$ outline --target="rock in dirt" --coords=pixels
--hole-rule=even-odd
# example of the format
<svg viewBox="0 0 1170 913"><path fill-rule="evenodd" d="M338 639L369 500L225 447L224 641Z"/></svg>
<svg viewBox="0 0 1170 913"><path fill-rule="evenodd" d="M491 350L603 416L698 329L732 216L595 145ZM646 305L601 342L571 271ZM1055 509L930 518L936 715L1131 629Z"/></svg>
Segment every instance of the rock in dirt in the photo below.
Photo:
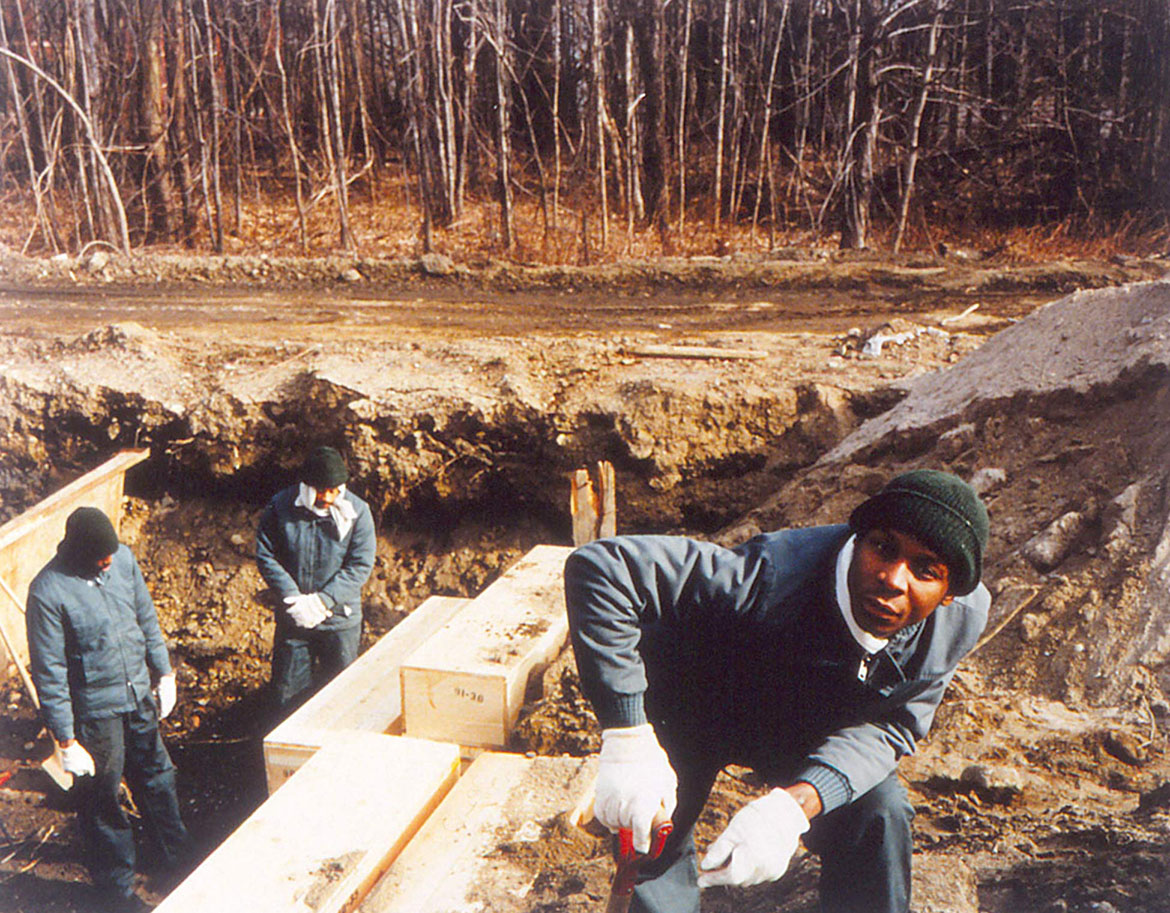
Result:
<svg viewBox="0 0 1170 913"><path fill-rule="evenodd" d="M933 856L915 856L912 871L912 893L915 913L979 913L977 881L973 870L964 860L954 855L948 854Z"/></svg>
<svg viewBox="0 0 1170 913"><path fill-rule="evenodd" d="M973 764L964 769L960 777L960 784L975 791L984 800L999 804L1010 804L1024 789L1024 781L1019 771L1012 767L987 764Z"/></svg>
<svg viewBox="0 0 1170 913"><path fill-rule="evenodd" d="M1048 571L1058 566L1066 557L1085 529L1088 520L1084 513L1072 510L1060 517L1042 532L1024 545L1023 554L1038 570Z"/></svg>

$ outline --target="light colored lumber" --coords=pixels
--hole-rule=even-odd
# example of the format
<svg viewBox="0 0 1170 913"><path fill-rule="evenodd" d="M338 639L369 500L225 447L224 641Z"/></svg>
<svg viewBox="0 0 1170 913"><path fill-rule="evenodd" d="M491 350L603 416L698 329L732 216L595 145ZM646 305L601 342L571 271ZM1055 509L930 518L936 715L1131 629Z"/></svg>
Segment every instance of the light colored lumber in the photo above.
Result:
<svg viewBox="0 0 1170 913"><path fill-rule="evenodd" d="M577 469L573 475L570 505L573 533L573 542L576 547L595 540L598 520L597 509L597 498L587 469Z"/></svg>
<svg viewBox="0 0 1170 913"><path fill-rule="evenodd" d="M400 668L405 658L470 600L464 598L432 596L421 604L265 737L263 745L268 792L272 793L319 748L329 733L343 731L383 733L400 733L402 718Z"/></svg>
<svg viewBox="0 0 1170 913"><path fill-rule="evenodd" d="M470 747L505 747L524 700L530 676L541 671L555 657L566 640L568 631L563 588L563 566L571 548L545 545L533 549L420 646L402 666L404 732L409 735L453 742Z"/></svg>
<svg viewBox="0 0 1170 913"><path fill-rule="evenodd" d="M616 535L616 482L614 469L612 463L606 461L602 461L597 464L598 478L598 487L597 496L600 507L600 513L597 530L598 538L608 538Z"/></svg>
<svg viewBox="0 0 1170 913"><path fill-rule="evenodd" d="M719 359L748 360L761 360L767 357L767 352L759 350L677 345L650 344L629 348L629 353L637 356L646 357L694 359L714 360Z"/></svg>
<svg viewBox="0 0 1170 913"><path fill-rule="evenodd" d="M614 536L616 532L616 486L614 469L609 461L601 461L596 464L596 480L592 479L587 469L577 469L573 475L570 505L572 520L574 545L579 546L596 539Z"/></svg>
<svg viewBox="0 0 1170 913"><path fill-rule="evenodd" d="M519 755L488 752L478 757L358 908L358 913L466 913L475 909L495 913L526 913L532 909L529 893L537 871L533 863L545 855L508 852L505 847L564 839L555 820L588 794L596 769L596 759L525 757Z"/></svg>
<svg viewBox="0 0 1170 913"><path fill-rule="evenodd" d="M277 792L267 800L156 908L161 913L210 913L214 911L246 911L250 913L350 913L453 786L458 776L459 756L455 746L371 733L337 733Z"/></svg>
<svg viewBox="0 0 1170 913"><path fill-rule="evenodd" d="M93 506L102 509L118 529L120 523L125 471L148 457L149 451L144 449L122 451L98 467L75 480L29 509L0 526L0 578L8 584L0 600L0 622L16 655L5 650L6 658L16 664L28 664L28 652L23 613L29 584L44 565L55 555L57 546L63 536L66 517L79 506ZM4 674L4 657L0 657L0 677Z"/></svg>

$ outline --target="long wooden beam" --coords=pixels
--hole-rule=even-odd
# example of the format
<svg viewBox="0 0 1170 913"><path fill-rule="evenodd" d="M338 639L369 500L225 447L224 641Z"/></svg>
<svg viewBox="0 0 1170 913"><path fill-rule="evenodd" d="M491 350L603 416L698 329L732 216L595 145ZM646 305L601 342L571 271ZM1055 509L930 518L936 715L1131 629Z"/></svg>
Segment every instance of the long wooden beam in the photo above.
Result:
<svg viewBox="0 0 1170 913"><path fill-rule="evenodd" d="M458 747L402 737L361 733L335 733L278 792L268 799L156 908L159 913L202 913L242 911L249 913L348 913L354 909L456 782L460 765Z"/></svg>
<svg viewBox="0 0 1170 913"><path fill-rule="evenodd" d="M526 695L530 678L555 658L568 636L562 577L564 564L571 548L545 545L536 547L424 642L402 665L403 713L406 735L455 742L465 747L496 748L505 747Z"/></svg>
<svg viewBox="0 0 1170 913"><path fill-rule="evenodd" d="M526 913L534 909L530 895L533 879L540 874L535 861L545 858L536 841L558 839L556 819L581 798L591 785L596 771L596 759L537 757L487 752L479 755L359 907L356 913L465 913L474 909L499 913ZM501 851L505 845L519 846L534 845L532 854Z"/></svg>

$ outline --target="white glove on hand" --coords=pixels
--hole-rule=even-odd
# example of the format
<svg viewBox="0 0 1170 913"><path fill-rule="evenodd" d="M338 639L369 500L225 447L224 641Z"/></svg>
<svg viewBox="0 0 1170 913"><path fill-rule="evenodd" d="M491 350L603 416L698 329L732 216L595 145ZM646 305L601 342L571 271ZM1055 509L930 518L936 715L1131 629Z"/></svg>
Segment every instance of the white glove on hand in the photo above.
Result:
<svg viewBox="0 0 1170 913"><path fill-rule="evenodd" d="M770 793L747 804L736 813L723 833L709 848L701 862L698 883L700 888L721 885L747 886L778 879L785 873L798 845L800 836L809 829L809 820L795 799L784 789L774 789Z"/></svg>
<svg viewBox="0 0 1170 913"><path fill-rule="evenodd" d="M177 686L174 672L159 677L156 689L158 712L159 719L165 719L175 707L177 699Z"/></svg>
<svg viewBox="0 0 1170 913"><path fill-rule="evenodd" d="M75 777L95 775L95 765L91 755L80 742L75 741L67 746L59 746L60 759L64 770Z"/></svg>
<svg viewBox="0 0 1170 913"><path fill-rule="evenodd" d="M605 729L602 734L602 746L594 802L594 814L597 820L612 832L624 829L632 830L634 849L641 854L649 852L651 830L656 817L660 820L672 817L676 804L677 778L666 754L659 744L651 725L647 723L635 727Z"/></svg>
<svg viewBox="0 0 1170 913"><path fill-rule="evenodd" d="M330 616L319 596L314 594L285 597L286 610L296 625L303 628L314 628Z"/></svg>

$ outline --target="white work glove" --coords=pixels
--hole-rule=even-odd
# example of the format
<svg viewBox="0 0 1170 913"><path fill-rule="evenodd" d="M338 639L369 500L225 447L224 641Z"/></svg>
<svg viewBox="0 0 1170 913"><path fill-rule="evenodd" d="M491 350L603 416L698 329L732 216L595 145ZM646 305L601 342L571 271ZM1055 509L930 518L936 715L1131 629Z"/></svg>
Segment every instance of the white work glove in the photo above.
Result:
<svg viewBox="0 0 1170 913"><path fill-rule="evenodd" d="M175 674L171 672L160 677L156 686L156 696L159 720L165 719L175 707L177 699L177 687Z"/></svg>
<svg viewBox="0 0 1170 913"><path fill-rule="evenodd" d="M799 837L809 829L809 820L795 799L784 789L774 789L770 793L747 804L736 813L722 834L709 848L701 862L698 883L700 888L722 885L748 886L778 879L784 875L799 843Z"/></svg>
<svg viewBox="0 0 1170 913"><path fill-rule="evenodd" d="M303 628L314 628L328 618L329 614L318 594L310 594L285 597L284 601L287 605L286 610L296 625Z"/></svg>
<svg viewBox="0 0 1170 913"><path fill-rule="evenodd" d="M64 770L75 777L95 775L95 766L92 756L80 742L75 741L67 746L59 746L59 751L61 763Z"/></svg>
<svg viewBox="0 0 1170 913"><path fill-rule="evenodd" d="M651 725L647 723L635 727L605 729L602 734L602 746L594 800L594 814L597 820L612 832L624 829L632 830L634 849L641 854L649 852L651 830L655 820L669 819L673 814L676 804L677 777L664 750L660 747Z"/></svg>

